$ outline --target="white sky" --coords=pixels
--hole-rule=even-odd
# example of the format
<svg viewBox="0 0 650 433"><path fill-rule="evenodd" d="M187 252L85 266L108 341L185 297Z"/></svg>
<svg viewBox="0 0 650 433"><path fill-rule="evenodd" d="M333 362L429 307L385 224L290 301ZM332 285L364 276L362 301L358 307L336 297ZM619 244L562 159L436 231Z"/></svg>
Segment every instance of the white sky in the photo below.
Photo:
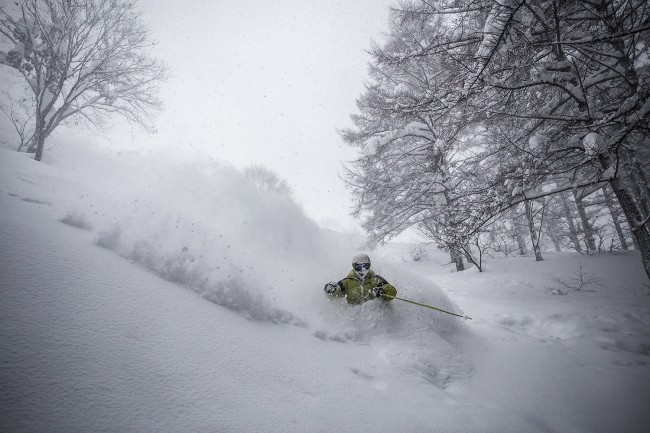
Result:
<svg viewBox="0 0 650 433"><path fill-rule="evenodd" d="M216 1L140 0L140 5L150 26L152 37L158 41L156 51L169 67L173 77L163 84L161 95L166 106L159 118L157 135L152 136L129 132L125 135L115 134L110 140L132 146L146 145L171 148L185 156L211 156L229 161L239 168L257 162L277 172L289 182L308 215L320 223L336 220L348 228L355 225L350 215L351 198L339 177L342 161L355 159L356 150L343 143L336 130L351 125L349 115L356 111L355 99L360 95L367 75L368 50L372 40L379 40L388 27L389 0L342 0Z"/></svg>

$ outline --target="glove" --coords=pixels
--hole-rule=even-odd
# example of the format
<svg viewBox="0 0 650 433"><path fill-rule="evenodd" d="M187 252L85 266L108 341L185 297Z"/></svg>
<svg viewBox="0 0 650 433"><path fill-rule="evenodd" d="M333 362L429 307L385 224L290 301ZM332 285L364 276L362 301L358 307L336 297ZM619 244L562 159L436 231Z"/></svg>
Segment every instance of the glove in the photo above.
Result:
<svg viewBox="0 0 650 433"><path fill-rule="evenodd" d="M383 287L379 286L378 286L374 288L373 287L372 291L375 298L379 298L383 296L385 293Z"/></svg>
<svg viewBox="0 0 650 433"><path fill-rule="evenodd" d="M331 282L325 285L324 290L327 294L331 294L335 292L337 287L335 283Z"/></svg>

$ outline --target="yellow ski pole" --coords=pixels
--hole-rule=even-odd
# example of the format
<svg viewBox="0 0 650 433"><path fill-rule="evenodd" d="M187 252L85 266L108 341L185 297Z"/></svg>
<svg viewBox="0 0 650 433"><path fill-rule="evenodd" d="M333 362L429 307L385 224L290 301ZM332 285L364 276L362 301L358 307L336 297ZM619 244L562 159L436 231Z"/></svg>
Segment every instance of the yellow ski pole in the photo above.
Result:
<svg viewBox="0 0 650 433"><path fill-rule="evenodd" d="M382 296L389 298L400 300L406 302L431 309L448 314L466 319L467 321L467 319L471 320L471 317L461 315L451 312L435 307L402 298L385 294Z"/></svg>

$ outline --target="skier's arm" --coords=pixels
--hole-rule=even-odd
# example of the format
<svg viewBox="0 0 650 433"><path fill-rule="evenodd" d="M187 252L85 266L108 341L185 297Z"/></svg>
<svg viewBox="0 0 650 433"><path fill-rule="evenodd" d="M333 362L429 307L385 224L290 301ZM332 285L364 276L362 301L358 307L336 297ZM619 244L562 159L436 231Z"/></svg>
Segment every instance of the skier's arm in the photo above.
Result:
<svg viewBox="0 0 650 433"><path fill-rule="evenodd" d="M333 296L340 297L345 296L345 288L343 280L341 280L336 283L332 282L328 283L325 287L325 291L329 296Z"/></svg>
<svg viewBox="0 0 650 433"><path fill-rule="evenodd" d="M388 283L386 283L382 285L382 287L384 292L384 296L382 296L382 299L389 301L393 299L397 294L397 291L395 287Z"/></svg>
<svg viewBox="0 0 650 433"><path fill-rule="evenodd" d="M382 289L379 293L381 293L379 297L384 300L391 301L397 294L396 288L389 283L381 276L378 275L376 276L379 280L377 287Z"/></svg>

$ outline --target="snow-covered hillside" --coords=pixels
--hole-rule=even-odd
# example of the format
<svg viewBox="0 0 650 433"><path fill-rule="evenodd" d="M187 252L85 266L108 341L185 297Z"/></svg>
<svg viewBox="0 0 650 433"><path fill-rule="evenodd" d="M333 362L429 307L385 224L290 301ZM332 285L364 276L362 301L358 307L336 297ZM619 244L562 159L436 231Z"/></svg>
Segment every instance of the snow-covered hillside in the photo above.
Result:
<svg viewBox="0 0 650 433"><path fill-rule="evenodd" d="M355 307L325 298L321 286L346 275L352 255L362 248L363 239L319 229L291 199L258 192L236 169L220 161L173 161L150 154L116 153L70 143L58 143L39 164L23 154L0 150L0 431L252 431L279 432L333 431L412 432L643 432L650 421L650 289L636 254L588 257L571 254L550 254L542 264L525 257L489 261L485 272L452 272L443 254L435 251L423 262L410 262L405 245L389 244L371 253L375 270L398 287L400 296L471 316L468 321L398 301L368 303ZM584 288L596 291L552 295L560 280L569 281L578 271L601 280Z"/></svg>

